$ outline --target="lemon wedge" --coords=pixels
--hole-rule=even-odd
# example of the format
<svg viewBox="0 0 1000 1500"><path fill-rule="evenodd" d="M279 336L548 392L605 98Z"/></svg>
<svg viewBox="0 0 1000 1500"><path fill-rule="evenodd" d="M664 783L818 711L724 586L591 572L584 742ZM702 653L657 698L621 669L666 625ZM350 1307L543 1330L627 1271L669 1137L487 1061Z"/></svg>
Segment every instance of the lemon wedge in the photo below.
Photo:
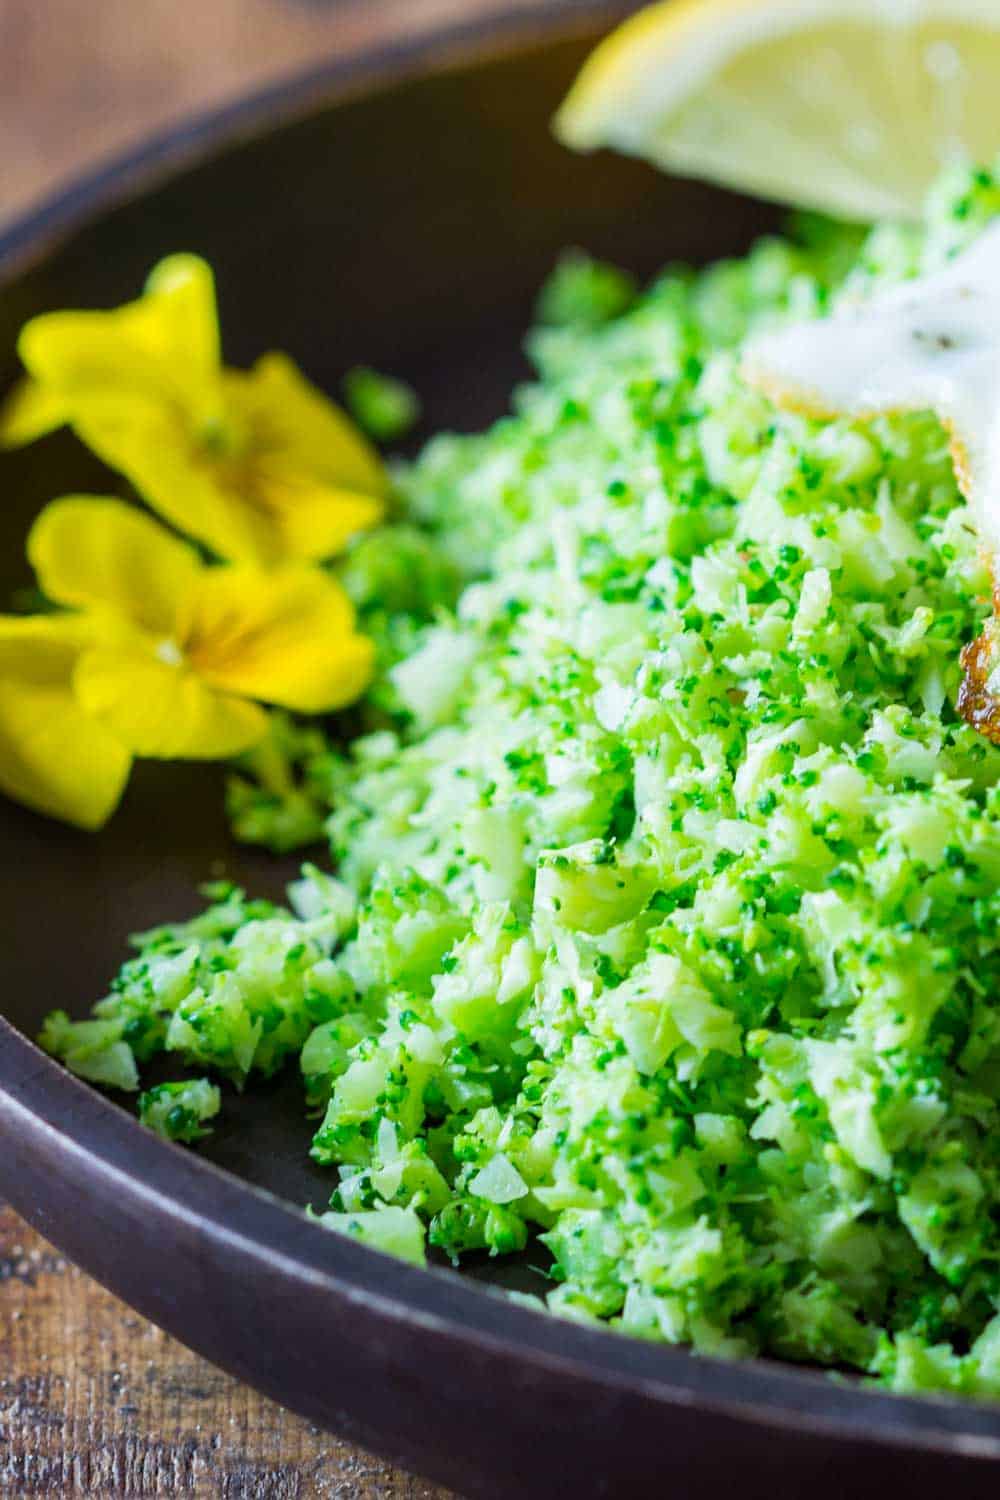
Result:
<svg viewBox="0 0 1000 1500"><path fill-rule="evenodd" d="M607 145L646 159L674 174L704 178L748 193L861 221L883 217L916 218L928 188L945 164L963 158L986 161L1000 151L1000 3L996 0L668 0L638 12L599 46L586 63L554 123L561 141L583 151Z"/></svg>

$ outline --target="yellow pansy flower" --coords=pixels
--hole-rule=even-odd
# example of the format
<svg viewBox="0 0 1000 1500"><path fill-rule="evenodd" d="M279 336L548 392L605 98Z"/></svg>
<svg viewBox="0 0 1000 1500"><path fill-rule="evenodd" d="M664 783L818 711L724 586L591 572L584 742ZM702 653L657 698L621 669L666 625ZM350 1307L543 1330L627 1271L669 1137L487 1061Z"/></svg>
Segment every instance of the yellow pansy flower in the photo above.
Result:
<svg viewBox="0 0 1000 1500"><path fill-rule="evenodd" d="M0 442L22 444L65 422L108 465L126 476L153 509L223 558L267 565L292 559L320 560L341 551L352 536L375 525L382 516L387 483L378 456L341 411L306 380L289 357L268 353L247 372L222 366L214 280L210 267L194 255L173 255L153 269L141 298L111 311L51 313L34 318L22 330L18 348L28 375L0 413Z"/></svg>
<svg viewBox="0 0 1000 1500"><path fill-rule="evenodd" d="M170 758L222 758L239 753L264 738L269 720L258 700L311 714L336 709L358 698L370 679L374 656L373 643L356 632L353 608L341 587L322 569L304 564L285 564L266 571L253 564L205 565L194 548L172 535L152 518L116 499L75 495L51 503L38 518L29 536L28 551L44 593L57 603L84 611L94 622L95 636L79 653L72 675L78 707L137 756Z"/></svg>
<svg viewBox="0 0 1000 1500"><path fill-rule="evenodd" d="M75 671L84 653L95 648L101 634L94 621L77 615L44 615L28 618L0 617L0 790L32 808L89 830L102 826L117 805L128 780L132 757L113 732L85 712L72 687Z"/></svg>

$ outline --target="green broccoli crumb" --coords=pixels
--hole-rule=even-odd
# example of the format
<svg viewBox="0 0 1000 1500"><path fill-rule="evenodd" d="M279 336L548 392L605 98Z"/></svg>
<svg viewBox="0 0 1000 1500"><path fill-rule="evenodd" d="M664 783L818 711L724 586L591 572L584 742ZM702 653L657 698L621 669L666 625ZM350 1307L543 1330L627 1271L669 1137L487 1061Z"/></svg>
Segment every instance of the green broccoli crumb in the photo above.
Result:
<svg viewBox="0 0 1000 1500"><path fill-rule="evenodd" d="M322 842L326 812L324 801L309 782L316 764L326 753L326 741L314 725L298 724L286 713L272 712L270 732L266 740L237 759L226 783L226 810L234 837L241 842L262 846L280 855Z"/></svg>
<svg viewBox="0 0 1000 1500"><path fill-rule="evenodd" d="M218 1115L221 1105L220 1090L205 1077L191 1081L164 1083L138 1095L137 1110L140 1121L149 1128L169 1140L192 1143L211 1133L205 1122Z"/></svg>
<svg viewBox="0 0 1000 1500"><path fill-rule="evenodd" d="M343 382L344 393L350 413L366 433L380 443L396 442L408 435L419 421L421 409L419 399L411 387L400 379L382 374L364 366L358 366L349 371Z"/></svg>
<svg viewBox="0 0 1000 1500"><path fill-rule="evenodd" d="M624 313L635 300L637 289L634 278L612 265L595 259L581 251L570 251L563 255L543 288L538 301L538 318L544 325L596 327Z"/></svg>

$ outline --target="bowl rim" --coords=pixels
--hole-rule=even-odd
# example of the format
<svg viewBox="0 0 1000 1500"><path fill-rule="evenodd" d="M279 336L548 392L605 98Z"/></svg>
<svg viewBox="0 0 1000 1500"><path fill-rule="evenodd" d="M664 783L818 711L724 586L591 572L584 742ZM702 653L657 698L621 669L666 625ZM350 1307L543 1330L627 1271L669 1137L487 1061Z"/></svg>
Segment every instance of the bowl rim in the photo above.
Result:
<svg viewBox="0 0 1000 1500"><path fill-rule="evenodd" d="M304 1288L321 1289L343 1303L362 1303L390 1322L443 1335L458 1349L473 1342L482 1355L589 1382L669 1406L693 1408L787 1433L817 1434L858 1444L1000 1460L1000 1409L948 1396L906 1396L832 1379L814 1367L794 1367L767 1360L717 1360L534 1311L477 1282L436 1267L417 1268L311 1224L297 1208L149 1131L120 1107L65 1071L0 1015L0 1137L27 1140L34 1151L88 1176L97 1190L154 1207L167 1223L192 1226L214 1250L249 1252ZM434 26L402 42L367 45L346 57L333 57L191 116L67 181L0 230L0 289L53 252L77 230L125 202L247 140L359 94L379 92L405 80L576 32L586 34L635 8L623 0L549 0L543 12L534 0L520 0L456 25ZM44 1207L19 1197L13 1173L0 1173L5 1192L23 1215L59 1243Z"/></svg>
<svg viewBox="0 0 1000 1500"><path fill-rule="evenodd" d="M493 4L466 21L432 22L400 40L373 40L339 54L330 50L319 62L284 70L278 77L209 105L185 111L178 121L139 136L136 142L98 156L94 163L67 175L0 225L0 284L37 264L78 228L167 179L195 167L220 151L272 128L282 128L323 107L370 91L375 92L407 79L453 68L487 48L492 56L550 38L592 33L596 25L615 23L635 9L636 0L544 0L544 9L538 0L494 0Z"/></svg>

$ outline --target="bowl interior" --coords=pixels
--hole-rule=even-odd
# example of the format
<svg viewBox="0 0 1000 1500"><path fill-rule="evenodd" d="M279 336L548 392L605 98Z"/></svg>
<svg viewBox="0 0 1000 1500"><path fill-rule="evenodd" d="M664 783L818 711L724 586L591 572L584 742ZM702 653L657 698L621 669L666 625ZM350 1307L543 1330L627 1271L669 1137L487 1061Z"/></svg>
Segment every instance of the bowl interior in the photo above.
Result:
<svg viewBox="0 0 1000 1500"><path fill-rule="evenodd" d="M554 144L549 120L590 43L578 37L467 60L337 102L231 143L205 161L101 214L4 284L0 293L0 392L16 378L15 340L24 319L60 307L110 306L135 294L151 264L169 251L187 249L205 254L217 270L227 357L242 365L273 346L289 350L314 380L333 393L350 365L361 361L408 378L424 398L424 435L441 428L473 429L504 413L512 385L528 373L520 348L537 289L562 247L578 245L646 276L669 260L703 261L740 250L775 221L763 206L608 156L577 158ZM218 769L149 763L139 767L120 812L101 836L83 836L0 800L0 901L11 935L0 954L4 1015L30 1036L53 1006L82 1017L124 957L127 933L197 910L199 883L226 873L261 894L278 894L296 865L242 851L227 839ZM299 1204L326 1202L332 1179L307 1159L311 1132L293 1074L227 1099L223 1123L203 1149L219 1164ZM0 610L28 580L22 543L31 518L48 499L66 491L120 492L120 485L65 432L25 450L0 455Z"/></svg>

